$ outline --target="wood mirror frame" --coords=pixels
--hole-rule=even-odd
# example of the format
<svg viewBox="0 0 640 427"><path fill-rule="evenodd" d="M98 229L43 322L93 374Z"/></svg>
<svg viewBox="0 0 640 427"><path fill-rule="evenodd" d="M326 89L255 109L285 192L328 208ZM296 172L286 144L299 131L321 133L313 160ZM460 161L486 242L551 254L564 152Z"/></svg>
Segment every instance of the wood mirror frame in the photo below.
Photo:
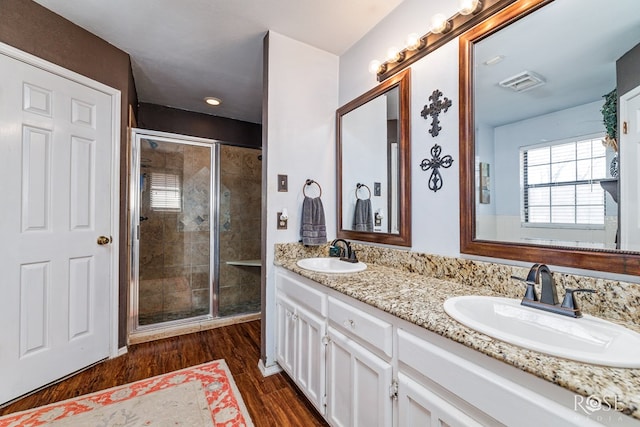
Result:
<svg viewBox="0 0 640 427"><path fill-rule="evenodd" d="M460 37L459 42L460 77L459 81L460 99L460 231L460 252L464 254L548 264L554 265L632 275L640 275L640 255L634 252L549 246L540 246L532 244L499 242L476 239L476 214L475 151L473 63L473 52L474 44L504 27L552 1L553 0L530 0L517 2L498 12L489 19L479 24Z"/></svg>
<svg viewBox="0 0 640 427"><path fill-rule="evenodd" d="M411 159L410 146L410 69L406 69L381 83L374 88L346 104L337 110L336 116L337 200L337 238L401 246L411 246L411 199L410 176L411 172L410 163ZM398 181L399 192L398 197L399 233L367 232L343 229L342 202L343 198L342 177L343 160L342 151L342 116L396 87L399 87L399 102Z"/></svg>

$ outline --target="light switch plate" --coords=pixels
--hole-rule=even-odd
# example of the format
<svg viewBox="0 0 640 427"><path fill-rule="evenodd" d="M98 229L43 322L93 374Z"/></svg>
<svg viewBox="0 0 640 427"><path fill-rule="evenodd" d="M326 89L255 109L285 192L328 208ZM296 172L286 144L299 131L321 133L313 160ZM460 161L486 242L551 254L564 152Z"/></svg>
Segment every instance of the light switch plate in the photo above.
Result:
<svg viewBox="0 0 640 427"><path fill-rule="evenodd" d="M381 183L379 182L374 182L374 196L381 196Z"/></svg>
<svg viewBox="0 0 640 427"><path fill-rule="evenodd" d="M288 176L279 174L278 177L278 192L288 192Z"/></svg>

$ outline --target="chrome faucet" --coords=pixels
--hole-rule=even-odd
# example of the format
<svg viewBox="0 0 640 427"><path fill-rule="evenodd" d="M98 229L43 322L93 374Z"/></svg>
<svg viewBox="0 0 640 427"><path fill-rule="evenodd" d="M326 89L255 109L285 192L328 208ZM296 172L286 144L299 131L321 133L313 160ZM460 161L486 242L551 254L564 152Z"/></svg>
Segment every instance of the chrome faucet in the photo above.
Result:
<svg viewBox="0 0 640 427"><path fill-rule="evenodd" d="M355 251L351 247L350 243L344 239L336 239L331 242L330 256L339 256L341 260L354 263L358 262ZM337 245L341 241L344 245L344 249Z"/></svg>
<svg viewBox="0 0 640 427"><path fill-rule="evenodd" d="M526 280L512 275L512 278L525 282L527 286L524 298L520 304L526 306L576 318L583 317L574 293L585 292L594 293L595 291L591 289L567 289L561 305L558 301L557 291L554 279L550 270L546 265L537 263L533 265L528 274ZM541 295L539 300L535 288L536 283L541 285Z"/></svg>

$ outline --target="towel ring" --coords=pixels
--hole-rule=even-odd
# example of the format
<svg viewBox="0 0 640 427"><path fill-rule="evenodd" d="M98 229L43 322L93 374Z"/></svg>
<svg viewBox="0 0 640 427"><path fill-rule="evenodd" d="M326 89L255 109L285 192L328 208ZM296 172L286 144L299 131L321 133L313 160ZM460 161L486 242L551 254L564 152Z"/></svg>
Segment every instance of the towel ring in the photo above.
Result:
<svg viewBox="0 0 640 427"><path fill-rule="evenodd" d="M371 198L371 192L370 188L366 185L365 184L357 183L356 187L356 198L360 200L367 200ZM358 192L362 187L366 188L368 191L369 196L368 197L367 199L360 199L358 196Z"/></svg>
<svg viewBox="0 0 640 427"><path fill-rule="evenodd" d="M303 187L303 195L306 197L308 197L306 193L306 189L308 185L309 186L313 184L316 184L319 190L319 194L320 193L318 197L321 197L322 195L322 189L319 183L311 179L307 179L304 186Z"/></svg>

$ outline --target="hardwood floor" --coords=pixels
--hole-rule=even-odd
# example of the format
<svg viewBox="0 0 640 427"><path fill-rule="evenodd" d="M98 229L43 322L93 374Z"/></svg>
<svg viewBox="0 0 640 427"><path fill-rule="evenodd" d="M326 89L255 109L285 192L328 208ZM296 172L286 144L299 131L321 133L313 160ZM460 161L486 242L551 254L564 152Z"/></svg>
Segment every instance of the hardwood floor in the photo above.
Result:
<svg viewBox="0 0 640 427"><path fill-rule="evenodd" d="M15 402L0 410L2 415L44 405L142 379L218 359L225 359L255 425L259 426L328 426L285 374L277 374L264 378L257 367L260 351L260 320L191 334L130 346L127 354L115 359L108 360L38 392Z"/></svg>

